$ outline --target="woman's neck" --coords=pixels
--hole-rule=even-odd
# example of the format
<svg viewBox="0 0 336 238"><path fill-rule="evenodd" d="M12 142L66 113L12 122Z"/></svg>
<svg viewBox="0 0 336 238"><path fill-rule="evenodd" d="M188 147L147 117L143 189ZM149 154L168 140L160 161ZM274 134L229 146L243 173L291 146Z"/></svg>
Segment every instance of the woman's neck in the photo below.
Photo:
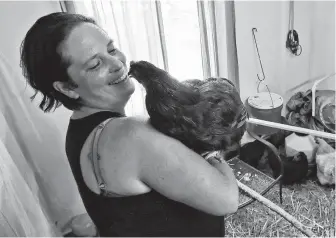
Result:
<svg viewBox="0 0 336 238"><path fill-rule="evenodd" d="M105 111L117 112L121 114L125 115L125 109L123 108L119 109L115 108L113 109L109 109L93 108L85 106L86 107L83 107L78 110L73 111L73 113L71 117L71 119L78 119L83 118L90 115L98 112Z"/></svg>

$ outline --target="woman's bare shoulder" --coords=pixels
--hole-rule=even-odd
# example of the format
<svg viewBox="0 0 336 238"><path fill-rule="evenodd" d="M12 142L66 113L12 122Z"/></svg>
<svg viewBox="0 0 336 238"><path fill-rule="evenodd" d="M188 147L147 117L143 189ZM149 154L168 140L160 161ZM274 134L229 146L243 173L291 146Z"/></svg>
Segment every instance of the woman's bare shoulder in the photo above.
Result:
<svg viewBox="0 0 336 238"><path fill-rule="evenodd" d="M113 192L122 196L141 194L149 191L151 189L138 179L139 171L141 171L140 160L143 158L141 150L145 150L143 143L143 139L140 132L151 126L149 126L146 118L140 118L126 117L124 118L117 118L110 121L106 126L101 135L99 142L99 149L102 159L100 160L103 176L107 184L108 190Z"/></svg>
<svg viewBox="0 0 336 238"><path fill-rule="evenodd" d="M132 155L132 160L145 160L151 163L152 160L157 160L157 157L163 158L166 153L170 154L172 150L181 154L197 157L201 158L201 157L189 149L179 141L160 132L151 126L148 118L142 117L129 117L125 118L119 118L112 123L108 123L108 128L105 134L106 138L101 142L108 144L103 146L111 151L117 149L121 153L127 153L128 155Z"/></svg>
<svg viewBox="0 0 336 238"><path fill-rule="evenodd" d="M109 135L115 138L120 138L126 137L130 140L135 139L137 140L142 138L143 139L149 139L148 136L152 136L165 137L165 136L153 128L150 123L148 117L124 117L126 118L121 118L115 119L113 123L109 123L107 126L108 135Z"/></svg>
<svg viewBox="0 0 336 238"><path fill-rule="evenodd" d="M156 130L151 126L148 118L142 117L126 117L124 118L118 118L108 123L102 137L100 144L101 148L104 150L106 155L117 156L119 157L114 160L123 160L124 157L127 157L129 161L138 161L144 159L148 160L152 158L147 154L152 154L161 150L163 145L174 143L182 144L176 140L163 134Z"/></svg>

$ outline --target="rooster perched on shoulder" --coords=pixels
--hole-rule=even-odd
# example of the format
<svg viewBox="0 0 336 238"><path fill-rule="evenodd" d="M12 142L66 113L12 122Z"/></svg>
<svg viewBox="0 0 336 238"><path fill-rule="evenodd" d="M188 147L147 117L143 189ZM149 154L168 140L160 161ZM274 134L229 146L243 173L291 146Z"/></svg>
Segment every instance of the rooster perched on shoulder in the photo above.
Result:
<svg viewBox="0 0 336 238"><path fill-rule="evenodd" d="M188 147L198 153L202 154L213 151L230 151L239 149L239 143L246 129L246 123L247 113L239 94L234 85L226 79L222 78L209 78L205 80L192 79L181 82L174 78L167 72L146 61L131 62L129 74L145 87L146 93L146 97L145 101L150 120L151 125L159 131L180 141Z"/></svg>

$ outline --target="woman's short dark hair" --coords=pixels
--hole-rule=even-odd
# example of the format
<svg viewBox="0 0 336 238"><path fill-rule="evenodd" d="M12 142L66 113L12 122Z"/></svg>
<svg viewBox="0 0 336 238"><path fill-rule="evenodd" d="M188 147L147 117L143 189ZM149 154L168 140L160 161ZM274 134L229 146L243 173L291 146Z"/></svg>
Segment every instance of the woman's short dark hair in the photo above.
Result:
<svg viewBox="0 0 336 238"><path fill-rule="evenodd" d="M91 18L82 15L60 12L56 12L39 18L29 30L26 35L20 47L21 59L20 64L24 76L29 84L35 90L35 94L31 98L32 101L39 92L44 96L39 106L44 112L49 112L52 108L57 109L62 103L67 109L74 110L81 108L81 99L72 99L54 89L53 84L54 82L59 81L67 83L69 88L76 88L77 86L69 76L67 73L67 69L70 63L61 56L60 47L63 42L68 36L73 28L82 23L91 23L96 25L96 21Z"/></svg>

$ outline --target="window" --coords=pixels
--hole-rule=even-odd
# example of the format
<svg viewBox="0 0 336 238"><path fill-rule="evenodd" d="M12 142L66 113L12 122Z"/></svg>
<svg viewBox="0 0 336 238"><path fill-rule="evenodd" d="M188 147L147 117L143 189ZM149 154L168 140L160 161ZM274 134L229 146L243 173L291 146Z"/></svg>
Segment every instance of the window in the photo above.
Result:
<svg viewBox="0 0 336 238"><path fill-rule="evenodd" d="M172 75L179 79L203 78L202 59L201 48L200 31L198 18L197 1L163 1L161 4L164 32L166 43L167 55L169 71Z"/></svg>

